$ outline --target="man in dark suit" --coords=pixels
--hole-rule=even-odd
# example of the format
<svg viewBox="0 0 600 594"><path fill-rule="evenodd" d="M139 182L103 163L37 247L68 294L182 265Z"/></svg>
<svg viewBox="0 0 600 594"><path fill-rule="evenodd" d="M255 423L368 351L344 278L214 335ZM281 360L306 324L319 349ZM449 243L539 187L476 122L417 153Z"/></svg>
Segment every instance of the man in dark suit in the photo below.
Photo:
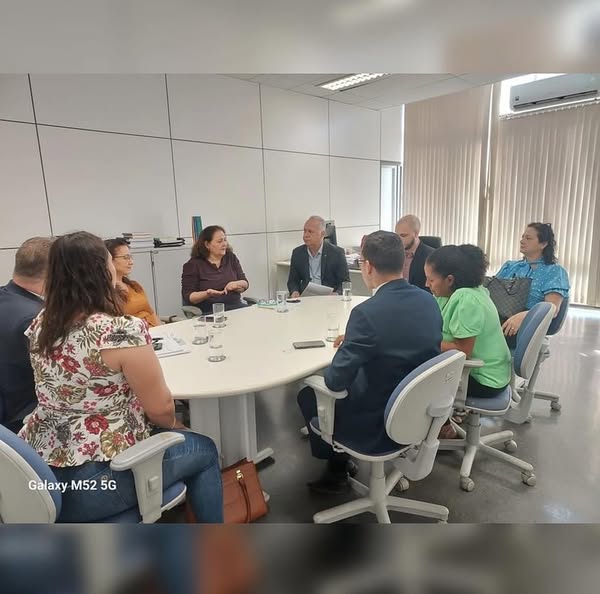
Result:
<svg viewBox="0 0 600 594"><path fill-rule="evenodd" d="M43 307L43 294L51 239L37 237L28 240L17 250L12 280L6 286L0 287L0 423L16 433L21 429L23 418L37 406L33 373L30 362L28 341L24 332Z"/></svg>
<svg viewBox="0 0 600 594"><path fill-rule="evenodd" d="M342 283L350 280L348 267L343 249L324 241L325 233L325 220L318 216L312 216L305 222L303 236L304 244L295 248L292 253L289 275L287 284L289 292L292 298L298 298L310 282L330 287L337 293L342 294Z"/></svg>
<svg viewBox="0 0 600 594"><path fill-rule="evenodd" d="M426 286L426 281L424 269L425 262L427 258L434 250L434 249L420 241L419 236L421 224L419 219L414 215L406 215L399 220L396 225L395 231L399 236L402 241L405 251L405 261L403 269L403 276L409 283L429 292L429 290Z"/></svg>
<svg viewBox="0 0 600 594"><path fill-rule="evenodd" d="M404 251L400 238L394 232L378 231L367 236L362 249L361 272L366 286L376 291L372 297L353 308L347 326L345 336L339 337L334 346L341 344L324 376L326 386L333 391L349 390L346 398L336 401L334 435L357 451L372 454L382 453L399 447L387 435L384 424L384 411L389 398L399 382L419 365L439 354L442 337L442 321L439 306L431 295L409 284L402 277ZM308 484L313 491L332 493L341 492L347 487L348 455L337 453L317 435L310 431L309 435L313 457L328 459L328 467L321 479ZM298 394L298 402L308 427L311 419L317 416L315 395L313 389L306 387Z"/></svg>

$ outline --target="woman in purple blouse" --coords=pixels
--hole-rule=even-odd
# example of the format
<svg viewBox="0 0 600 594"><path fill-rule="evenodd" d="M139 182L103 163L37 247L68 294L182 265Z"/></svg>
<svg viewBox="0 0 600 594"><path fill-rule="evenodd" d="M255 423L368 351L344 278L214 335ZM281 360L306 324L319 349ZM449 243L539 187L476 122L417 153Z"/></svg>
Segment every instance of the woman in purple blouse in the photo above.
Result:
<svg viewBox="0 0 600 594"><path fill-rule="evenodd" d="M213 303L224 303L227 310L248 306L241 298L241 293L248 289L249 284L238 259L228 244L225 231L221 226L213 225L204 229L193 246L190 260L184 264L182 275L182 294L183 304L197 306L205 313L211 313Z"/></svg>

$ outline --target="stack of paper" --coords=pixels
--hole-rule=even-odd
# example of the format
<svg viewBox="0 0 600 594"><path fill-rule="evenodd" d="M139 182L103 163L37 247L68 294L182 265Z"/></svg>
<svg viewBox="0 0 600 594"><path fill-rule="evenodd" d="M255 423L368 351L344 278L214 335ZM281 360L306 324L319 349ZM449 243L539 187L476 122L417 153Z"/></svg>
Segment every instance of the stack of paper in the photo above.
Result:
<svg viewBox="0 0 600 594"><path fill-rule="evenodd" d="M191 352L186 343L180 339L178 340L171 336L165 336L161 338L160 343L162 344L162 348L155 351L156 355L160 358L172 356Z"/></svg>
<svg viewBox="0 0 600 594"><path fill-rule="evenodd" d="M154 248L154 238L150 233L146 232L129 232L122 234L124 238L128 241L131 249L143 249Z"/></svg>

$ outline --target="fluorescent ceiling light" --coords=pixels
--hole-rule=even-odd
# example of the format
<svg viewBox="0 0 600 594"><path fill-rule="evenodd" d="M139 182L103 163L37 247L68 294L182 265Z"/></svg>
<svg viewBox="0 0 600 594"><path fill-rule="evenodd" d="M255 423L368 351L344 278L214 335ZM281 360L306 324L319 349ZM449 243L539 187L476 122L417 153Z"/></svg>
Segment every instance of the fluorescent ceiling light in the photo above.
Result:
<svg viewBox="0 0 600 594"><path fill-rule="evenodd" d="M359 73L357 74L350 75L319 85L321 87L333 91L339 91L358 86L388 75L385 73Z"/></svg>

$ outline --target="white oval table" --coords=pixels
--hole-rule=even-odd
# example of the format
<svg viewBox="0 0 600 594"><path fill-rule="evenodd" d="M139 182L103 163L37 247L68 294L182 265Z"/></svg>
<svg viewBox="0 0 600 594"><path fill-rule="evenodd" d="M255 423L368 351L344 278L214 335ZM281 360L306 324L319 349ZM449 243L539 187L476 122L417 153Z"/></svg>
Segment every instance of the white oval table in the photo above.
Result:
<svg viewBox="0 0 600 594"><path fill-rule="evenodd" d="M321 297L307 297L297 304L288 304L289 311L285 313L256 306L227 312L227 319L223 337L226 360L219 362L208 362L209 345L193 345L193 319L151 329L152 336L171 335L184 340L192 352L159 359L165 378L174 398L190 401L190 429L212 437L220 451L223 464L228 465L246 457L256 463L274 454L270 447L258 451L257 444L254 396L256 392L295 382L328 366L335 352L331 342L326 342L326 347L301 350L294 349L291 343L310 340L325 340L327 333L327 313L334 310L338 314L340 334L344 332L351 309L368 297L353 297L351 302L345 302L337 295Z"/></svg>

